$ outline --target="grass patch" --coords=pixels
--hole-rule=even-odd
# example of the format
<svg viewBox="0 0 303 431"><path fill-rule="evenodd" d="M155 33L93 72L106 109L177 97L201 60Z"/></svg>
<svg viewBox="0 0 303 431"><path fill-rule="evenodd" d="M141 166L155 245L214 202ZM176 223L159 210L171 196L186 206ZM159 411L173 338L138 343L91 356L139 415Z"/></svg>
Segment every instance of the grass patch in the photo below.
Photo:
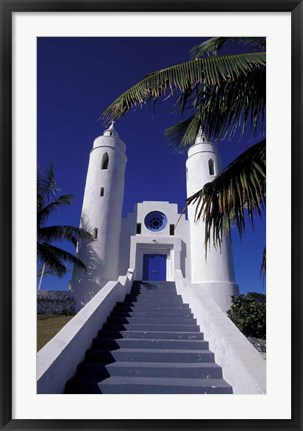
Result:
<svg viewBox="0 0 303 431"><path fill-rule="evenodd" d="M73 315L41 315L41 314L37 316L37 352L60 331L64 325L74 317Z"/></svg>

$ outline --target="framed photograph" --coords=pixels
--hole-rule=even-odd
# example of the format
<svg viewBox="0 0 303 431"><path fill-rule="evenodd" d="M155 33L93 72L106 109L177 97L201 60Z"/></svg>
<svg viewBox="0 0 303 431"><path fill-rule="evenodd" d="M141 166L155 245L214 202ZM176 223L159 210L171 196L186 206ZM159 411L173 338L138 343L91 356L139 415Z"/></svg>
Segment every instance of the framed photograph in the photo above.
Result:
<svg viewBox="0 0 303 431"><path fill-rule="evenodd" d="M277 429L302 430L302 295L301 291L302 167L302 1L194 1L190 2L108 1L0 1L1 42L1 237L0 258L1 289L1 429L99 429ZM47 315L45 299L50 293L69 305L72 294L74 318L49 342L37 340L37 290L39 311ZM259 307L253 319L266 307L266 323L253 333L236 314L225 315L239 292ZM41 206L50 204L51 198L58 198L53 208L65 208L51 219L56 231L43 230L48 214ZM77 254L67 242L63 251L51 247L54 236L77 245ZM190 209L191 197L201 208L211 204L208 218ZM232 221L231 236L221 240L226 221ZM240 173L236 194L230 185L237 169ZM46 177L52 177L49 194L42 197ZM99 345L102 337L105 346L112 346L109 359ZM266 359L253 348L264 349L261 339L265 339ZM198 338L193 325L199 325L204 335ZM235 197L228 208L225 193ZM188 214L181 212L189 198ZM105 365L101 374L96 358ZM157 301L152 291L155 284L158 290ZM138 301L136 316L133 306L132 301ZM56 250L58 258L49 257Z"/></svg>

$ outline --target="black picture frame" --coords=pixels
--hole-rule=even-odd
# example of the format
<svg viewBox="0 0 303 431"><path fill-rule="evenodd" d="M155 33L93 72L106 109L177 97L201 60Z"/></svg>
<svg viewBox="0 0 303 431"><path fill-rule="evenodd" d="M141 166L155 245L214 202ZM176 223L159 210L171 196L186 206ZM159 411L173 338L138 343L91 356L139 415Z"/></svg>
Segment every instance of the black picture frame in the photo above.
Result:
<svg viewBox="0 0 303 431"><path fill-rule="evenodd" d="M1 56L1 121L0 126L1 134L0 157L0 214L1 218L0 231L0 269L1 283L0 296L1 318L1 364L0 371L1 385L0 389L1 403L1 430L72 430L76 429L87 430L147 430L151 429L164 430L194 429L213 430L260 430L270 429L303 430L302 411L303 404L302 395L302 343L302 199L302 113L302 78L303 74L302 61L302 36L303 8L302 1L294 0L175 0L171 1L119 0L106 1L98 0L77 1L73 0L57 1L33 0L0 0ZM292 383L292 418L288 420L76 420L12 420L12 258L12 92L12 17L14 12L78 12L107 11L118 12L131 11L154 12L176 11L181 12L201 11L218 12L291 12L292 38L292 130L291 134L292 182L292 291L291 295L292 305ZM283 206L283 196L280 204ZM283 378L283 369L280 376Z"/></svg>

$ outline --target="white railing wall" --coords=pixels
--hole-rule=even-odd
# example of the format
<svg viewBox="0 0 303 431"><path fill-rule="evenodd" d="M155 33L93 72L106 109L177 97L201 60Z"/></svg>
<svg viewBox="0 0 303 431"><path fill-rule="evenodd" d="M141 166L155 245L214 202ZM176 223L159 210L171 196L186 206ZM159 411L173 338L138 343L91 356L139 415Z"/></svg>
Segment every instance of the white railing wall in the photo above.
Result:
<svg viewBox="0 0 303 431"><path fill-rule="evenodd" d="M203 289L199 290L199 284L193 285L183 278L181 270L175 271L175 280L178 293L182 295L184 302L188 303L201 330L205 334L205 338L209 343L210 350L214 352L216 362L222 367L224 379L232 386L234 394L262 394L266 393L266 362L259 353L233 323L228 317Z"/></svg>
<svg viewBox="0 0 303 431"><path fill-rule="evenodd" d="M110 281L58 332L37 354L37 393L42 394L48 394L63 393L66 381L73 377L80 362L84 360L85 354L97 332L106 321L116 302L124 300L126 294L130 292L134 275L134 270L129 269L126 276L122 276L116 281Z"/></svg>

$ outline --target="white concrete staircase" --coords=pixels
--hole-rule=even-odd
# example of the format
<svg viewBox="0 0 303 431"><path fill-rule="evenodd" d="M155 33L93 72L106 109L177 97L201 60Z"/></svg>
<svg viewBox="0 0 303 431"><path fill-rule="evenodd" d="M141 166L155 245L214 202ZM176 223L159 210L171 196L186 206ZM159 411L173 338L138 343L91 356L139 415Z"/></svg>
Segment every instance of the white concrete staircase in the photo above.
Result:
<svg viewBox="0 0 303 431"><path fill-rule="evenodd" d="M134 282L131 293L127 295L124 302L117 303L107 321L100 330L86 354L85 360L79 365L75 376L65 384L65 393L73 393L80 394L84 393L125 394L135 393L140 394L183 394L187 393L212 394L232 394L232 388L222 377L222 370L215 362L214 355L209 349L208 343L199 329L188 305L183 303L181 296L177 295L175 283L171 282Z"/></svg>

